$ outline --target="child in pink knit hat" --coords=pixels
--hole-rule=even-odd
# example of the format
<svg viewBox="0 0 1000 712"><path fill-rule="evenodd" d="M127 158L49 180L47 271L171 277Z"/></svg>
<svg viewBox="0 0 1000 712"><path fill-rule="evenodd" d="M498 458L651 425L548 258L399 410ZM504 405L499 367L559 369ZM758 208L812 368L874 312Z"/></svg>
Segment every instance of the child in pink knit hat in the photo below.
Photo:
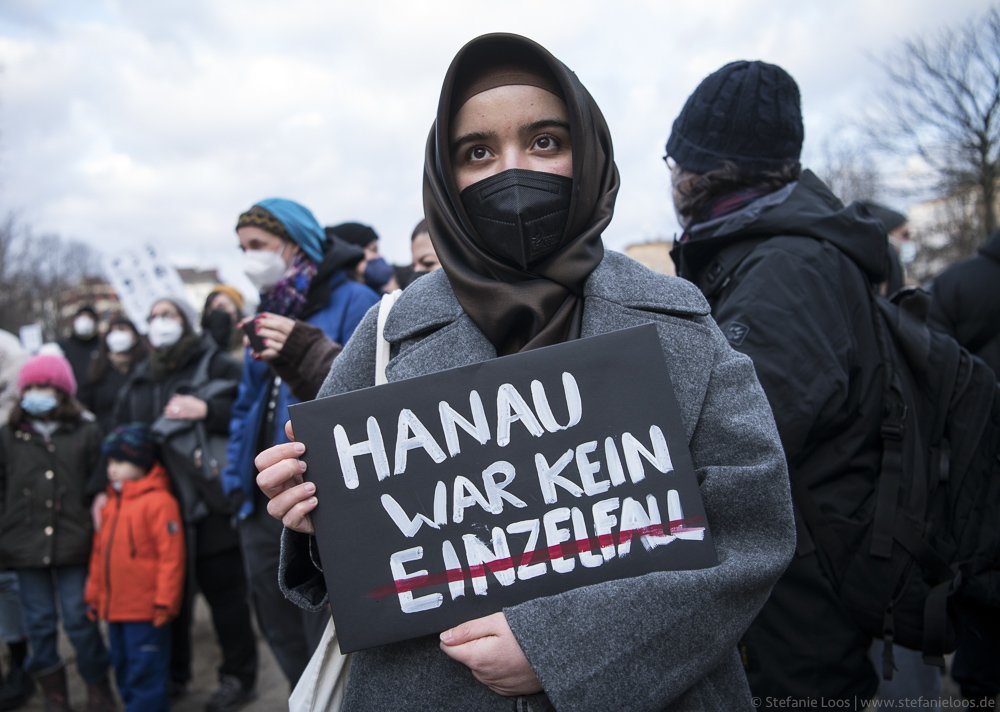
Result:
<svg viewBox="0 0 1000 712"><path fill-rule="evenodd" d="M4 526L0 544L0 566L16 571L31 652L23 668L37 680L44 696L46 709L69 709L66 674L57 643L57 625L61 617L64 632L75 649L78 670L86 684L89 710L115 710L117 705L109 683L109 655L98 624L88 620L83 596L93 535L87 492L88 481L98 465L102 435L93 417L75 398L77 385L69 362L62 355L40 354L27 359L16 378L19 397L7 424L0 428L0 519Z"/></svg>

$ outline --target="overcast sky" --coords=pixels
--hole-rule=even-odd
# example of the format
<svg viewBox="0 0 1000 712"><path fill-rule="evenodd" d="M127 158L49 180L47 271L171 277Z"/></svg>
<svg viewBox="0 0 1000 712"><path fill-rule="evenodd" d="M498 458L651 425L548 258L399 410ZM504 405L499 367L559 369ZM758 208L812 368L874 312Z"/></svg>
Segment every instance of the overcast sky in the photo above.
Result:
<svg viewBox="0 0 1000 712"><path fill-rule="evenodd" d="M985 0L841 0L832 3L797 0L448 1L220 0L0 0L0 212L14 211L37 232L54 232L109 252L149 240L179 266L238 266L234 225L238 214L263 197L281 196L301 201L326 225L353 219L373 225L382 237L383 252L394 262L408 261L409 233L422 214L421 177L424 146L445 70L456 51L469 39L489 31L519 32L540 42L576 72L600 105L610 125L622 181L615 217L604 238L611 249L674 234L676 228L661 156L670 125L688 95L704 76L733 59L761 59L783 65L800 84L806 128L805 164L820 160L824 141L834 141L876 90L881 77L876 61L905 40L964 22L989 8Z"/></svg>

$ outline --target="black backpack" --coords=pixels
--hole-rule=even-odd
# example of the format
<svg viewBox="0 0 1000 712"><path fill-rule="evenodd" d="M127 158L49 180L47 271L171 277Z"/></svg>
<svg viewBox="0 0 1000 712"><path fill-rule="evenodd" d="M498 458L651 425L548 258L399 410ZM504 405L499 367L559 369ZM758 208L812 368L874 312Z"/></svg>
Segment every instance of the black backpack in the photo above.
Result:
<svg viewBox="0 0 1000 712"><path fill-rule="evenodd" d="M820 504L803 482L792 481L793 499L804 520L821 563L847 609L866 633L884 640L883 678L893 678L892 643L923 651L925 661L943 666L943 654L954 651L964 603L1000 607L1000 393L994 372L951 337L928 326L930 295L921 289L905 289L888 299L869 292L884 378L881 431L883 450L873 510L859 510L853 537L838 537L828 525ZM708 297L724 287L730 275L765 237L745 239L718 253L703 273L698 285Z"/></svg>
<svg viewBox="0 0 1000 712"><path fill-rule="evenodd" d="M865 631L884 640L883 677L892 679L892 643L923 651L925 661L943 666L943 655L955 649L963 602L1000 606L1000 394L994 372L949 336L928 326L929 295L920 289L905 289L889 299L873 295L874 324L883 366L882 457L873 517L856 522L863 530L861 545L850 550L826 533L815 502L798 491L794 496L821 551L840 573L839 596Z"/></svg>

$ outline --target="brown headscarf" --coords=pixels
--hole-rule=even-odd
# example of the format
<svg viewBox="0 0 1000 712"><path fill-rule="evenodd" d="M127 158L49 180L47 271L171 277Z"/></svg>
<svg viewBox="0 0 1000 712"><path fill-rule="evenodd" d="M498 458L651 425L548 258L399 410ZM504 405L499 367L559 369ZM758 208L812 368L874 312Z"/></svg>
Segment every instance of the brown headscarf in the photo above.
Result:
<svg viewBox="0 0 1000 712"><path fill-rule="evenodd" d="M603 257L602 233L610 221L619 184L609 129L596 103L574 74L540 45L526 38L510 34L488 34L472 40L457 53L444 79L436 120L430 132L425 153L424 182L424 208L436 252L463 309L503 355L568 341L580 337L583 308L582 286ZM566 105L570 127L573 168L573 194L561 247L527 271L502 261L477 246L470 236L474 231L455 185L451 158L450 121L460 107L458 93L466 95L478 75L519 64L536 73L539 67L553 78Z"/></svg>

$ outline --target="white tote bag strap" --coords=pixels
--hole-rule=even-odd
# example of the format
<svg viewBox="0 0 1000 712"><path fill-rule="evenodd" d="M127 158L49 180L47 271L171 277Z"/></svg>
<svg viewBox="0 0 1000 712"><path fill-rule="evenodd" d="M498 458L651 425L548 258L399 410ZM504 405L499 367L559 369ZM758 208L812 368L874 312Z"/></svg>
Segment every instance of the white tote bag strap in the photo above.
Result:
<svg viewBox="0 0 1000 712"><path fill-rule="evenodd" d="M379 305L377 325L377 338L375 372L375 385L381 385L386 383L386 369L390 356L390 345L383 335L385 322L392 308L402 291L398 289L391 293L383 295Z"/></svg>
<svg viewBox="0 0 1000 712"><path fill-rule="evenodd" d="M289 712L337 712L341 706L347 681L351 659L350 655L341 654L337 641L334 623L331 616L321 639L289 698Z"/></svg>

